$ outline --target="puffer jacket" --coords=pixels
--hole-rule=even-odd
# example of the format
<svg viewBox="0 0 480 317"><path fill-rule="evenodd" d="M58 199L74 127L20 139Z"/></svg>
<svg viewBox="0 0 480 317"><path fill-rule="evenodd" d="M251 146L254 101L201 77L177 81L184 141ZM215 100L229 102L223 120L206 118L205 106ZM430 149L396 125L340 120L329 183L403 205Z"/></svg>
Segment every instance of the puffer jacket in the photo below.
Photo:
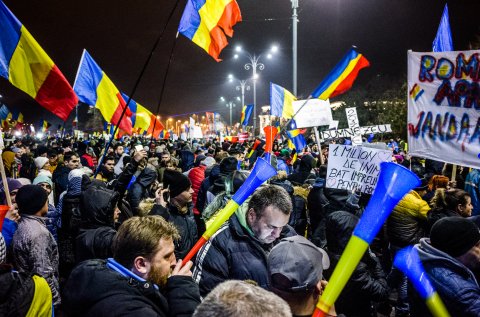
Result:
<svg viewBox="0 0 480 317"><path fill-rule="evenodd" d="M194 191L192 197L192 202L194 207L193 210L194 214L195 214L199 215L200 213L196 207L196 204L199 191L202 183L205 178L205 171L207 167L205 165L201 165L199 166L194 168L189 171L188 177L192 185L192 190Z"/></svg>
<svg viewBox="0 0 480 317"><path fill-rule="evenodd" d="M246 280L252 280L258 283L260 287L268 289L269 284L268 279L267 258L268 254L275 242L269 245L265 245L250 235L244 227L240 224L239 215L235 215L230 218L229 222L223 225L217 232L202 248L198 254L193 276L200 288L200 295L205 296L215 287L222 282L229 279ZM291 227L287 225L283 229L278 241L286 237L296 235L295 231Z"/></svg>
<svg viewBox="0 0 480 317"><path fill-rule="evenodd" d="M154 284L134 276L119 272L129 272L123 265L119 271L114 270L108 265L109 261L95 259L83 262L74 269L66 284L64 293L65 303L64 307L69 316L76 317L120 316L129 317L141 316L146 317L187 317L192 315L195 309L200 302L198 287L190 276L173 276L168 278L166 288L159 291Z"/></svg>
<svg viewBox="0 0 480 317"><path fill-rule="evenodd" d="M337 313L342 313L350 317L362 316L369 317L377 316L371 302L378 302L386 300L389 294L386 278L379 261L372 252L368 251L359 263L336 302L335 305ZM326 226L326 233L328 249L328 253L330 258L330 267L325 273L325 277L330 277L340 258L348 242L359 219L357 216L345 211L337 211L328 216Z"/></svg>
<svg viewBox="0 0 480 317"><path fill-rule="evenodd" d="M444 303L451 316L456 316L469 317L480 316L480 289L477 281L473 273L459 261L445 253L433 247L428 238L423 238L414 248L418 253L427 275L430 281ZM411 316L432 316L423 302L425 301L413 293L413 304L411 308Z"/></svg>
<svg viewBox="0 0 480 317"><path fill-rule="evenodd" d="M395 207L392 213L388 219L386 228L387 236L391 244L398 247L405 247L417 243L421 238L425 236L425 231L427 216L427 214L430 208L427 202L423 200L417 192L413 190L406 194L403 198Z"/></svg>
<svg viewBox="0 0 480 317"><path fill-rule="evenodd" d="M15 266L20 272L35 273L45 278L52 292L54 306L61 304L59 284L59 273L58 269L59 261L59 257L57 245L53 236L46 227L45 218L31 215L23 215L18 224L18 228L13 237L13 255Z"/></svg>
<svg viewBox="0 0 480 317"><path fill-rule="evenodd" d="M99 185L93 184L82 192L80 199L80 208L82 216L82 225L76 240L76 246L75 250L77 263L85 260L94 258L105 259L112 256L112 251L111 246L113 238L116 233L114 229L114 211L119 198L119 193L108 189Z"/></svg>
<svg viewBox="0 0 480 317"><path fill-rule="evenodd" d="M134 214L138 214L137 209L140 203L144 198L148 198L150 195L149 191L149 187L154 183L157 178L157 172L149 168L145 168L139 175L129 189L127 195L127 199Z"/></svg>
<svg viewBox="0 0 480 317"><path fill-rule="evenodd" d="M175 241L175 255L177 259L183 259L194 245L198 238L197 228L196 223L194 219L191 205L190 204L188 210L185 214L181 214L173 205L168 205L168 209L160 205L155 204L149 214L162 216L165 220L175 225L179 231L180 235L180 239L177 241Z"/></svg>

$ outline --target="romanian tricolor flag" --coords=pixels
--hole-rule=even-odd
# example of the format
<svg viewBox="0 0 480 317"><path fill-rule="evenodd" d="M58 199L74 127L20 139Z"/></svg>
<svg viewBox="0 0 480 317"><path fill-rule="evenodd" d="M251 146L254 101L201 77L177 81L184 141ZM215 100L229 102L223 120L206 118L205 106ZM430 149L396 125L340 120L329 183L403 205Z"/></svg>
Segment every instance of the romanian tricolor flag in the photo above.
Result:
<svg viewBox="0 0 480 317"><path fill-rule="evenodd" d="M358 53L353 47L349 51L335 67L319 85L312 94L312 98L318 98L324 100L334 97L343 93L350 89L358 75L359 71L364 68L370 66L369 62L363 55Z"/></svg>
<svg viewBox="0 0 480 317"><path fill-rule="evenodd" d="M301 153L303 150L307 145L307 144L303 135L301 134L301 130L299 129L294 129L296 130L291 130L287 131L287 135L288 137L295 147L297 153Z"/></svg>
<svg viewBox="0 0 480 317"><path fill-rule="evenodd" d="M240 9L236 0L188 0L187 4L184 11L177 31L188 38L203 49L217 61L221 61L219 55L223 48L228 45L226 35L233 37L233 26L238 22L242 21Z"/></svg>
<svg viewBox="0 0 480 317"><path fill-rule="evenodd" d="M130 134L132 130L131 111L127 109L122 121L118 124L122 112L125 108L126 104L120 92L106 74L102 70L85 49L82 56L74 85L74 91L78 96L80 101L89 105L95 106L101 113L105 121L109 122L115 125L119 125L119 128Z"/></svg>
<svg viewBox="0 0 480 317"><path fill-rule="evenodd" d="M44 120L41 120L40 123L40 129L42 132L46 132L51 126L51 125L48 121Z"/></svg>
<svg viewBox="0 0 480 317"><path fill-rule="evenodd" d="M275 116L289 119L294 116L293 102L297 98L290 92L284 88L280 86L270 82L270 97L271 111L271 115Z"/></svg>
<svg viewBox="0 0 480 317"><path fill-rule="evenodd" d="M409 93L412 98L416 101L419 99L424 92L424 90L420 88L420 87L416 82L412 88Z"/></svg>
<svg viewBox="0 0 480 317"><path fill-rule="evenodd" d="M131 99L128 106L132 114L131 118L134 131L139 131L139 133L144 133L148 135L153 135L154 138L159 138L160 133L164 128L159 119L154 115L146 108L132 99ZM122 93L123 100L128 100L129 98L126 94Z"/></svg>
<svg viewBox="0 0 480 317"><path fill-rule="evenodd" d="M243 105L240 122L242 126L248 126L248 123L252 114L254 106L252 105L245 105L244 107Z"/></svg>
<svg viewBox="0 0 480 317"><path fill-rule="evenodd" d="M43 107L56 115L63 120L66 121L71 111L77 104L78 100L70 85L58 68L32 36L28 31L6 6L1 0L0 3L0 28L2 32L0 39L0 76L9 80L12 84L32 97Z"/></svg>

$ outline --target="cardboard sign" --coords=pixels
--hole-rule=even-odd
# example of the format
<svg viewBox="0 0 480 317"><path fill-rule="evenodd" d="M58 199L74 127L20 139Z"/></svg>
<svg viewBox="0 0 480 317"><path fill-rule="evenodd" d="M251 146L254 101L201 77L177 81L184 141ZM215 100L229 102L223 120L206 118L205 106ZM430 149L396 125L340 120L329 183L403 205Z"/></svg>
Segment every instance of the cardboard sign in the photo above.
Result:
<svg viewBox="0 0 480 317"><path fill-rule="evenodd" d="M380 171L380 162L391 162L392 155L392 151L388 150L382 150L358 146L354 146L335 144L330 144L326 182L326 187L331 188L351 190L358 190L364 193L372 194L376 186L378 179L378 175Z"/></svg>
<svg viewBox="0 0 480 317"><path fill-rule="evenodd" d="M450 163L476 168L480 168L480 50L474 51L458 51L434 53L430 52L408 52L408 141L410 154Z"/></svg>
<svg viewBox="0 0 480 317"><path fill-rule="evenodd" d="M305 102L305 100L294 101L293 104L294 113L296 113L295 120L297 128L302 128L324 126L329 126L332 121L332 114L329 101L326 101L318 99L310 99L301 110L298 114L297 112L300 108Z"/></svg>

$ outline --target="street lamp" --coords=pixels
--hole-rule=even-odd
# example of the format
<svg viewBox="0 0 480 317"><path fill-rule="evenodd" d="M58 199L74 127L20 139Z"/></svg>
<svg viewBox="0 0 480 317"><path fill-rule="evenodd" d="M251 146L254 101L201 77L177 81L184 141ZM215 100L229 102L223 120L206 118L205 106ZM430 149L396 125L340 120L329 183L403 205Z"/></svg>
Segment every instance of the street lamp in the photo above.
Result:
<svg viewBox="0 0 480 317"><path fill-rule="evenodd" d="M230 111L230 128L232 125L232 108L236 106L237 105L233 102L231 101L227 103L226 105L227 109L228 107Z"/></svg>
<svg viewBox="0 0 480 317"><path fill-rule="evenodd" d="M253 91L253 96L254 98L253 103L254 107L253 111L254 115L253 120L254 134L256 130L257 113L256 110L256 82L258 78L257 70L263 70L266 66L260 61L261 55L252 54L245 52L249 62L244 65L245 70L252 70ZM278 47L273 45L267 57L270 58L272 57L271 53L274 53L278 51ZM239 46L234 50L237 52L241 52L242 48ZM240 55L236 54L233 57L237 59Z"/></svg>

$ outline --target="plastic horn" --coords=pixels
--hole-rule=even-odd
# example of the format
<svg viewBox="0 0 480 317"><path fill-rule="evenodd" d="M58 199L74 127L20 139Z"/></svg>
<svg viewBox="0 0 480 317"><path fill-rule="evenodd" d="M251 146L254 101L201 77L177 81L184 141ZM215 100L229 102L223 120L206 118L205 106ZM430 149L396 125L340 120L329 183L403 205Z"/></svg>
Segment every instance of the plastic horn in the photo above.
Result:
<svg viewBox="0 0 480 317"><path fill-rule="evenodd" d="M278 132L277 128L273 126L266 126L265 128L264 126L264 131L266 139L265 148L265 159L269 162L270 162L271 154L273 147L273 142Z"/></svg>
<svg viewBox="0 0 480 317"><path fill-rule="evenodd" d="M228 202L226 206L219 213L217 217L207 229L182 261L184 266L191 259L208 240L231 216L242 203L264 182L273 176L277 174L277 170L263 158L258 158L253 169L248 177L242 185Z"/></svg>
<svg viewBox="0 0 480 317"><path fill-rule="evenodd" d="M256 139L252 148L247 157L248 158L250 158L253 154L257 147L261 144L261 140Z"/></svg>
<svg viewBox="0 0 480 317"><path fill-rule="evenodd" d="M437 292L435 291L428 278L422 265L417 252L413 247L410 246L399 251L396 255L393 264L408 277L421 297L426 301L427 306L434 317L450 317L450 316L445 306Z"/></svg>
<svg viewBox="0 0 480 317"><path fill-rule="evenodd" d="M413 172L402 166L394 163L384 162L380 164L380 171L376 187L372 196L343 253L321 297L320 297L313 315L315 317L326 316L327 313L334 304L363 255L385 221L399 201L412 189L421 184L419 179Z"/></svg>

